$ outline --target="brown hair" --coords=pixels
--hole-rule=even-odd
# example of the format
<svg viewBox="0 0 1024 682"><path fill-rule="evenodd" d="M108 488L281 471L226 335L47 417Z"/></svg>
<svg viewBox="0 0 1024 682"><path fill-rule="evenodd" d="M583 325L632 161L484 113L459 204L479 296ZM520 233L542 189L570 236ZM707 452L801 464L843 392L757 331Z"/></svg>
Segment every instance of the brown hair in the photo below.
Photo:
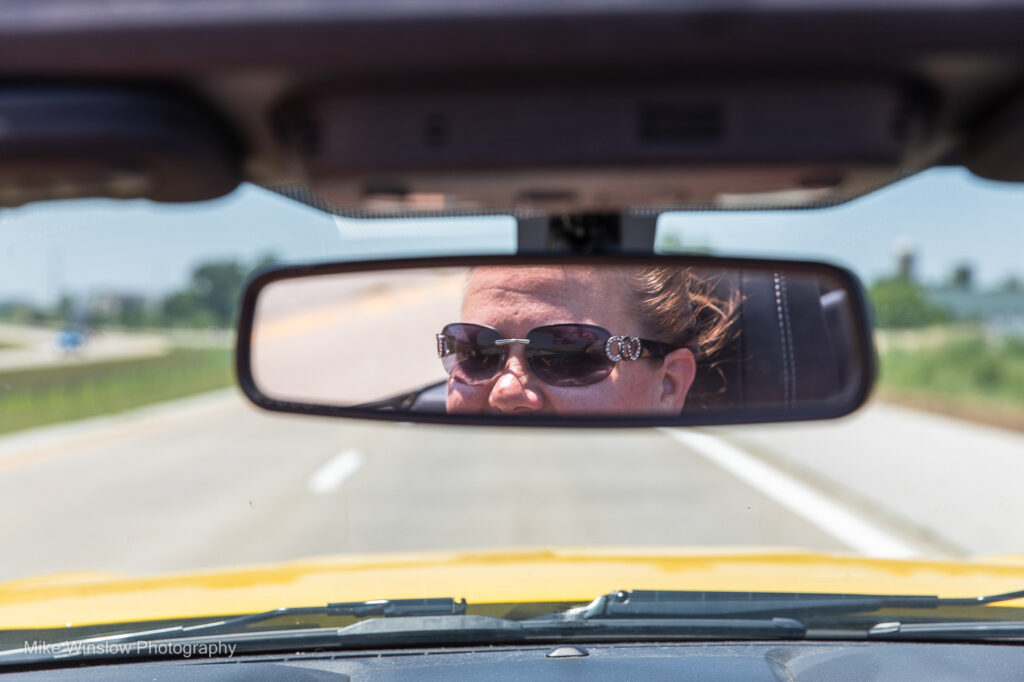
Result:
<svg viewBox="0 0 1024 682"><path fill-rule="evenodd" d="M738 308L739 296L735 288L722 281L721 275L670 266L640 266L626 270L626 280L628 295L644 334L649 338L678 347L690 348L698 362L712 360L734 335L733 322Z"/></svg>

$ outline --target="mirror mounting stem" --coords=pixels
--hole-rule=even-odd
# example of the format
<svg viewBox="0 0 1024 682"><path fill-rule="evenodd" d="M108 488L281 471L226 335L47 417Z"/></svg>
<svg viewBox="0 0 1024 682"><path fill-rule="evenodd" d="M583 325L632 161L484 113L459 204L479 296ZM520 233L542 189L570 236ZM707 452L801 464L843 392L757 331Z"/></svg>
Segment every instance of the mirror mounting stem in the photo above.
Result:
<svg viewBox="0 0 1024 682"><path fill-rule="evenodd" d="M520 218L517 223L518 255L565 254L593 255L597 254L622 253L649 254L653 252L657 215L625 213L614 213L554 215L535 218Z"/></svg>

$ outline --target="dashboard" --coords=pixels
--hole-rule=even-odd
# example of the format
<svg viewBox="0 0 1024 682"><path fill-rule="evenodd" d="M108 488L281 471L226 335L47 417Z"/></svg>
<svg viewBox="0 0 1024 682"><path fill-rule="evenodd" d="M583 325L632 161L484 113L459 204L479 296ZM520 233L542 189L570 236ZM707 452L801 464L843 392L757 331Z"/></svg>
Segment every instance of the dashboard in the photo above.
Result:
<svg viewBox="0 0 1024 682"><path fill-rule="evenodd" d="M336 681L349 680L627 680L748 680L779 681L914 679L934 681L972 679L1019 680L1024 669L1024 648L997 644L869 643L702 642L698 643L638 643L551 645L520 647L465 647L442 649L373 650L366 651L158 661L95 667L73 667L13 673L6 680L193 680L210 681L279 679Z"/></svg>

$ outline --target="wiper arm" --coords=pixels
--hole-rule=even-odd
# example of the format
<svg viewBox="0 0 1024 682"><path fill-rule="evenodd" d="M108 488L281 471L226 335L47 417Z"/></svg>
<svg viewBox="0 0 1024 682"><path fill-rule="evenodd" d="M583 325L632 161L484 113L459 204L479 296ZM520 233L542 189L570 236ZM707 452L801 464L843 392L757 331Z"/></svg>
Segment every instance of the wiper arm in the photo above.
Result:
<svg viewBox="0 0 1024 682"><path fill-rule="evenodd" d="M762 616L777 617L803 617L811 615L833 615L871 612L891 608L922 609L935 609L946 607L978 606L1024 598L1024 590L973 598L945 598L923 595L877 595L806 593L670 591L634 590L615 592L599 597L586 606L543 617L564 620L579 620L619 618L730 618Z"/></svg>

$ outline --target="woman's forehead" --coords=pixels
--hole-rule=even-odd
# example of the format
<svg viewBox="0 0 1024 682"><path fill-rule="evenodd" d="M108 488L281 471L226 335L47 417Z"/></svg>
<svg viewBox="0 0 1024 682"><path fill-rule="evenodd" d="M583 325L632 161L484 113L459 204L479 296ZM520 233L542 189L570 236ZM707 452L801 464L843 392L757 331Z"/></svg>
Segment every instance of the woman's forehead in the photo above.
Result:
<svg viewBox="0 0 1024 682"><path fill-rule="evenodd" d="M512 308L525 313L556 309L593 319L597 317L618 316L624 308L623 279L620 268L599 268L580 266L514 266L510 267L482 267L474 269L467 284L463 312L485 312L481 308Z"/></svg>
<svg viewBox="0 0 1024 682"><path fill-rule="evenodd" d="M513 288L529 291L545 291L563 285L585 282L598 282L621 276L617 268L600 268L588 266L491 266L487 267L477 267L472 270L469 281L470 287L487 288Z"/></svg>

